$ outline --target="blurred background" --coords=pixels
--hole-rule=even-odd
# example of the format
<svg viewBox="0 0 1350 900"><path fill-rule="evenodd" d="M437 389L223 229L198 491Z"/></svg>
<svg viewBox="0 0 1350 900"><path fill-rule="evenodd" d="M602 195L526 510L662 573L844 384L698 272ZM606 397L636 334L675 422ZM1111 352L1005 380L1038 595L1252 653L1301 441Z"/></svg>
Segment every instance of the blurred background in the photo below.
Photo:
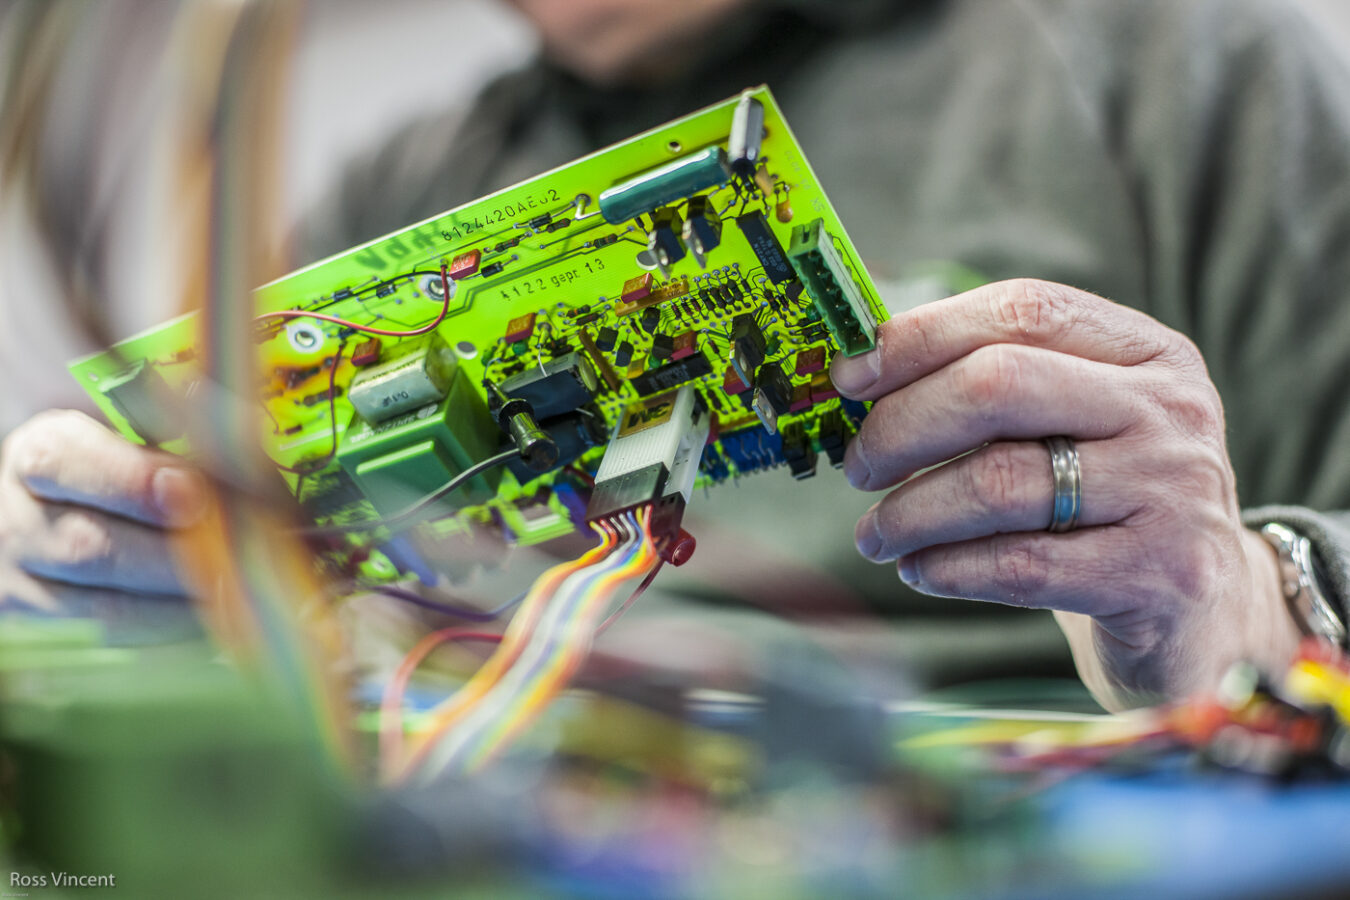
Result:
<svg viewBox="0 0 1350 900"><path fill-rule="evenodd" d="M945 779L885 768L863 750L894 737L878 711L972 699L1012 708L1035 704L1081 724L1100 711L1077 682L1064 640L1048 614L920 597L903 589L890 566L867 566L852 549L853 524L873 498L851 492L838 471L797 484L775 471L698 498L687 526L701 541L694 563L664 575L619 627L587 684L652 707L675 702L702 727L746 720L746 698L728 690L743 668L762 678L768 715L740 734L753 748L701 733L688 741L698 790L736 797L756 751L774 760L763 782L792 784L793 791L744 803L732 820L707 816L670 784L657 806L632 783L611 783L590 768L547 779L536 766L507 767L481 783L353 803L308 780L295 749L306 740L269 706L244 703L212 674L191 687L218 713L187 721L173 704L107 723L110 748L68 785L49 755L28 762L62 785L38 785L70 801L90 786L109 810L125 809L141 786L175 816L194 804L232 809L233 822L184 838L200 849L277 814L266 795L303 785L303 814L250 837L246 854L277 879L313 879L275 862L269 840L325 865L354 845L364 891L390 870L412 895L434 895L447 858L481 881L481 896L501 896L501 872L469 863L478 851L543 876L512 888L613 896L684 895L688 871L721 840L737 864L692 892L721 896L825 895L862 858L843 891L886 896L896 865L917 873L911 896L1001 893L999 879L1030 865L1075 872L1118 835L1092 833L1047 855L1019 802L1021 787L966 794L959 773ZM195 249L210 209L198 151L182 138L198 132L215 47L184 40L214 5L120 0L79 10L74 55L48 57L57 85L41 115L43 135L22 184L11 158L0 169L0 315L0 437L40 409L90 406L65 367L70 359L178 315L198 299L203 265ZM686 82L631 91L610 84L580 112L594 128L489 164L473 151L502 136L492 112L532 95L532 74L547 66L538 29L517 5L495 0L317 0L301 6L284 78L273 85L283 111L268 217L256 222L275 275L414 221L588 151L587 138L615 140L780 73L756 59L732 57L715 77L698 68ZM664 732L585 695L578 726L556 725L544 744L565 743L582 757L627 754L659 769ZM845 223L869 220L871 187L838 148L850 138L820 125L797 132ZM356 606L350 621L358 664L388 671L429 623L425 617L380 605ZM864 238L858 242L895 308L943 295L942 278L917 275ZM154 874L172 862L137 845L93 846L119 830L112 812L73 839L73 860L136 856ZM108 655L91 667L108 699L156 692L155 667ZM1350 54L1350 10L1334 0L1303 0L1307 17L1342 51ZM0 5L0 58L12 86L19 78L20 9ZM525 553L477 589L508 596L549 559ZM881 849L940 834L954 822L990 838L966 844L926 843L922 858ZM809 51L818 22L797 2L769 4L793 22L783 37ZM927 15L935 4L853 1L840 16ZM56 842L64 824L29 811L4 827ZM753 884L809 843L808 878ZM236 728L251 736L244 750L217 758L192 755ZM144 756L137 736L162 729L183 735L183 743ZM12 141L32 124L32 110L10 105L0 133ZM41 709L9 727L28 738L52 726ZM185 758L174 779L194 785L175 804L159 776ZM551 89L572 100L582 92L574 79L549 68ZM1143 841L1154 807L1126 816L1130 839ZM1082 825L1086 799L1058 823L1060 837ZM800 85L789 105L822 105L822 95ZM159 810L142 808L127 827L152 828ZM799 755L830 777L797 779ZM648 735L614 750L596 749L615 735ZM245 886L217 871L220 897ZM605 115L622 109L618 133L606 134ZM962 882L962 869L989 874L989 883ZM76 271L62 269L62 250L84 261ZM84 647L89 636L71 633L58 640ZM61 746L54 758L79 758L79 748ZM25 650L8 661L18 671L31 660ZM467 810L462 817L437 818L447 806ZM670 833L686 841L664 857ZM94 303L96 330L79 314ZM55 686L90 686L73 676ZM194 882L180 871L174 888Z"/></svg>

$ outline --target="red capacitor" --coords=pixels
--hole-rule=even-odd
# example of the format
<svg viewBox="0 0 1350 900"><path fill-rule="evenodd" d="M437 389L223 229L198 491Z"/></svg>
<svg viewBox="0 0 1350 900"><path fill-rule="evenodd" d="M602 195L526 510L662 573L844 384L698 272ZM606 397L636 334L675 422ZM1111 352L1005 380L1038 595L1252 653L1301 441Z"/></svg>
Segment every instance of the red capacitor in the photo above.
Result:
<svg viewBox="0 0 1350 900"><path fill-rule="evenodd" d="M810 384L801 384L793 387L792 399L789 410L791 412L798 412L811 407L814 402Z"/></svg>
<svg viewBox="0 0 1350 900"><path fill-rule="evenodd" d="M651 272L646 272L625 282L622 289L621 301L625 303L633 303L646 297L651 293L654 280Z"/></svg>
<svg viewBox="0 0 1350 900"><path fill-rule="evenodd" d="M796 375L803 375L812 374L824 370L826 361L826 351L824 347L813 347L799 352L796 358Z"/></svg>
<svg viewBox="0 0 1350 900"><path fill-rule="evenodd" d="M696 332L689 330L676 335L673 339L673 349L669 357L671 361L677 361L693 355L697 348L696 343Z"/></svg>
<svg viewBox="0 0 1350 900"><path fill-rule="evenodd" d="M453 258L448 268L447 273L450 279L457 280L472 276L478 272L481 261L481 250L473 249Z"/></svg>
<svg viewBox="0 0 1350 900"><path fill-rule="evenodd" d="M812 378L810 383L811 399L812 404L818 404L839 396L839 395L827 373L819 373Z"/></svg>
<svg viewBox="0 0 1350 900"><path fill-rule="evenodd" d="M733 368L728 367L724 376L723 391L729 395L739 394L749 389L748 385L744 384Z"/></svg>
<svg viewBox="0 0 1350 900"><path fill-rule="evenodd" d="M509 344L526 340L532 335L535 325L536 313L529 313L509 321L504 338L505 342Z"/></svg>
<svg viewBox="0 0 1350 900"><path fill-rule="evenodd" d="M352 353L351 360L356 367L364 367L375 364L379 361L381 353L381 342L377 337L360 343Z"/></svg>

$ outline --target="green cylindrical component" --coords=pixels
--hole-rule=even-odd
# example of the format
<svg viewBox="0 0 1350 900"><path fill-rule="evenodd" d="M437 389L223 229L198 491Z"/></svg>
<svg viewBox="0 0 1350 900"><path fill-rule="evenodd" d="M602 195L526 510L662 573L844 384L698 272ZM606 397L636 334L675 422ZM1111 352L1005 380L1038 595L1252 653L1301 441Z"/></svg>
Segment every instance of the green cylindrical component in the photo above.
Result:
<svg viewBox="0 0 1350 900"><path fill-rule="evenodd" d="M599 196L599 209L607 223L618 224L652 211L661 206L694 195L700 191L727 183L732 178L725 151L720 147L710 147L638 176L604 191Z"/></svg>

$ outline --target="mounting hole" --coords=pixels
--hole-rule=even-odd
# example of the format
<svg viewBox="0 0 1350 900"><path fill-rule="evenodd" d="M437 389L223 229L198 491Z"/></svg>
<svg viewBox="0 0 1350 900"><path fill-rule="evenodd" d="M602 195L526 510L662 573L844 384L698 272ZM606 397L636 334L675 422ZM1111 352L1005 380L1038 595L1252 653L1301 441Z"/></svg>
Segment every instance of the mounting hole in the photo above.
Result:
<svg viewBox="0 0 1350 900"><path fill-rule="evenodd" d="M300 320L292 322L285 326L288 339L292 347L296 352L304 354L312 354L322 349L325 339L325 335L318 325L312 322Z"/></svg>
<svg viewBox="0 0 1350 900"><path fill-rule="evenodd" d="M670 153L675 154L680 153L683 148L680 141L673 139L667 143L666 148Z"/></svg>
<svg viewBox="0 0 1350 900"><path fill-rule="evenodd" d="M454 348L456 355L465 360L473 360L478 354L477 347L472 343L468 341L459 341Z"/></svg>
<svg viewBox="0 0 1350 900"><path fill-rule="evenodd" d="M442 280L439 274L431 274L422 279L420 286L422 293L430 299L439 303L445 300ZM450 295L452 299L456 292L456 284L455 280L449 280Z"/></svg>

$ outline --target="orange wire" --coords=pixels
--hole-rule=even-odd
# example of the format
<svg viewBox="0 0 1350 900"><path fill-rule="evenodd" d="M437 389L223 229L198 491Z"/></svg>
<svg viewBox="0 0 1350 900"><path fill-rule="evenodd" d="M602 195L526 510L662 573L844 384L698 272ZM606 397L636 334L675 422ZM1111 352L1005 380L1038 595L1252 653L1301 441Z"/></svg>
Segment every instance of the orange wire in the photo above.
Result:
<svg viewBox="0 0 1350 900"><path fill-rule="evenodd" d="M419 765L442 734L457 723L488 690L497 683L519 655L557 587L574 572L592 564L607 555L617 542L618 534L604 522L600 528L592 527L602 535L602 542L577 560L558 565L548 571L536 581L517 616L512 619L496 652L463 687L428 716L424 737L417 741L407 762L401 768L398 760L387 760L386 777L403 778Z"/></svg>
<svg viewBox="0 0 1350 900"><path fill-rule="evenodd" d="M574 651L562 654L546 672L534 689L527 694L516 711L497 737L488 741L471 762L471 768L475 769L490 760L495 750L507 744L534 719L538 712L560 692L585 659L592 635L590 628L583 629L585 639ZM596 611L604 609L621 583L652 567L658 559L650 531L650 514L644 517L639 513L644 539L635 558L623 567L600 578L585 602L580 619L583 623L596 615Z"/></svg>
<svg viewBox="0 0 1350 900"><path fill-rule="evenodd" d="M503 639L501 634L458 628L446 628L427 634L410 651L401 662L394 675L386 686L381 703L379 736L380 756L381 760L395 760L401 755L404 724L400 714L407 685L413 673L433 650L447 642L471 640L499 642Z"/></svg>

